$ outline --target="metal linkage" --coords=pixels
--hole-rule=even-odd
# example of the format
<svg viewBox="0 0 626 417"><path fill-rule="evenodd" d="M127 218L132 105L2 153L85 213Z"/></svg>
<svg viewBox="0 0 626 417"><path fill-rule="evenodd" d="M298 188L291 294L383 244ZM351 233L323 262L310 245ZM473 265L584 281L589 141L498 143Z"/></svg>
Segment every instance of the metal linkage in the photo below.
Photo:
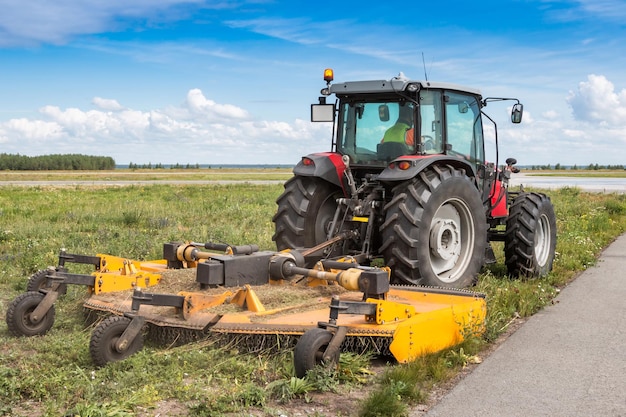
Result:
<svg viewBox="0 0 626 417"><path fill-rule="evenodd" d="M64 248L60 250L59 256L59 260L58 267L63 268L66 262L72 263L81 264L93 265L97 271L101 266L101 258L98 256L93 256L67 253Z"/></svg>
<svg viewBox="0 0 626 417"><path fill-rule="evenodd" d="M293 251L285 254L279 253L272 257L270 261L269 272L271 278L275 280L289 280L296 276L301 275L311 278L336 282L347 290L358 291L364 292L365 298L380 298L384 299L390 287L388 270L369 267L362 267L358 264L337 262L333 261L321 261L319 264L326 268L332 268L332 271L304 268L298 265L298 258L293 256L298 252Z"/></svg>
<svg viewBox="0 0 626 417"><path fill-rule="evenodd" d="M91 275L77 274L72 274L66 271L66 263L71 263L93 265L97 271L101 268L101 258L98 256L90 256L68 253L63 249L58 253L58 267L50 267L46 270L31 277L32 282L29 282L28 287L45 294L44 297L34 310L30 314L29 319L31 323L36 324L42 320L50 310L58 298L66 292L67 284L88 286L93 287L95 282L95 277Z"/></svg>

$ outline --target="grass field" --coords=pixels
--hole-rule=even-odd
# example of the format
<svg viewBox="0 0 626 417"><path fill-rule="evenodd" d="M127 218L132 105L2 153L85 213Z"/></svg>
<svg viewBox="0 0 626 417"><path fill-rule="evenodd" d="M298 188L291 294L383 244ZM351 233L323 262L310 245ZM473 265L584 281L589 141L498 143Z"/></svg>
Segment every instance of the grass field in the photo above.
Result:
<svg viewBox="0 0 626 417"><path fill-rule="evenodd" d="M283 168L257 168L245 169L221 168L210 169L185 169L181 170L163 169L138 169L134 170L124 169L118 169L111 171L0 171L0 182L15 181L134 181L161 181L170 180L181 181L185 180L200 181L243 180L268 181L279 180L283 181L292 176L292 170Z"/></svg>
<svg viewBox="0 0 626 417"><path fill-rule="evenodd" d="M67 294L56 303L57 318L53 328L45 337L11 338L4 322L0 323L0 415L21 416L95 416L218 415L247 416L308 415L379 416L406 415L409 406L426 401L430 390L479 358L482 351L500 335L515 318L532 315L550 301L575 274L593 264L602 249L626 229L626 195L590 194L569 188L548 193L556 209L558 233L557 256L553 272L543 280L512 280L507 277L500 249L496 251L500 261L482 273L476 290L488 294L488 328L484 337L406 365L378 365L372 369L369 358L345 354L338 372L319 371L303 379L294 378L290 351L240 355L234 345L224 350L208 340L176 348L151 345L127 360L96 369L90 361L88 346L92 327L85 324L81 305L86 296L84 288L70 287ZM25 290L26 279L37 270L56 264L59 249L85 254L108 253L136 259L160 259L162 242L183 240L227 242L234 245L256 243L263 249L273 249L271 220L282 185L163 185L112 187L0 187L0 314L5 315L8 303ZM290 175L288 171L276 175Z"/></svg>

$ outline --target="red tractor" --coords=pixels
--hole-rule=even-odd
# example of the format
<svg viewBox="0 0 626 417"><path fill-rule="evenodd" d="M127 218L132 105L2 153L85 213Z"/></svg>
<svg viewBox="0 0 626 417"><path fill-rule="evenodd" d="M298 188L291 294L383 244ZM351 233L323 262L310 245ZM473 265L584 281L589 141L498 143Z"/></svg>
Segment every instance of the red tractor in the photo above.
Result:
<svg viewBox="0 0 626 417"><path fill-rule="evenodd" d="M483 125L485 118L495 127L497 152L497 131L495 122L481 110L488 102L514 100L510 119L514 123L521 123L523 107L518 99L482 97L479 90L446 83L409 80L402 74L389 80L356 81L333 84L333 71L327 69L323 75L327 85L321 92L319 103L311 106L312 122L333 122L332 151L307 155L294 167L294 177L285 183L283 194L278 198L274 239L278 249L308 248L305 253L314 262L320 258L351 257L360 265L386 265L391 267L391 283L461 288L472 285L484 264L496 261L490 241L503 241L507 268L512 276L543 276L551 270L555 254L556 224L554 209L549 198L541 193L508 190L510 174L518 172L514 158L509 158L501 169L485 160ZM335 94L335 103L327 103L327 97Z"/></svg>

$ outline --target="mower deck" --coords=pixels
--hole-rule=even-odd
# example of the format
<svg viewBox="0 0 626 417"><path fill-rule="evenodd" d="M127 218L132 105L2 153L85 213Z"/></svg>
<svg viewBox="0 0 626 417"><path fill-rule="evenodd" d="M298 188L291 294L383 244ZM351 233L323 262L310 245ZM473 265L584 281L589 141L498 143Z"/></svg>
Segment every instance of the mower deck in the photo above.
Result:
<svg viewBox="0 0 626 417"><path fill-rule="evenodd" d="M281 285L246 286L234 291L218 288L201 291L178 293L206 303L207 307L195 310L192 314L185 314L183 308L154 305L142 305L140 315L150 324L172 330L190 330L202 333L207 337L216 336L249 337L253 339L261 335L286 335L299 336L323 323L329 322L329 309L334 297L340 296L340 303L363 304L362 293L347 291L337 285L310 287L288 284ZM365 339L376 339L372 346L379 346L376 353L391 354L400 362L408 362L425 353L434 352L459 343L467 334L481 333L486 311L484 296L466 291L415 287L391 287L386 300L368 299L367 304L376 304L376 315L352 314L340 314L335 325L347 328L346 345L366 345ZM86 309L121 315L131 311L132 298L128 292L93 295L84 303Z"/></svg>

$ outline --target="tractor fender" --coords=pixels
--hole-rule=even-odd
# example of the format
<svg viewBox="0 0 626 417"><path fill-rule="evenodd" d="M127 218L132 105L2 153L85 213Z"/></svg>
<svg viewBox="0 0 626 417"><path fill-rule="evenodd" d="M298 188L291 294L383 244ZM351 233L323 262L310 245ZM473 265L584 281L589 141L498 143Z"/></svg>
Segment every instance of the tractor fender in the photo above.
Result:
<svg viewBox="0 0 626 417"><path fill-rule="evenodd" d="M415 177L428 167L436 165L449 165L455 168L465 170L469 177L476 177L475 167L468 161L460 158L443 155L426 156L410 155L397 158L390 163L381 173L378 177L378 180L384 183L400 182L409 180ZM401 169L401 162L410 162L409 168Z"/></svg>
<svg viewBox="0 0 626 417"><path fill-rule="evenodd" d="M340 154L330 152L310 154L302 158L300 162L294 167L293 171L294 175L299 176L316 177L341 187L346 195L347 185L344 180L345 178L344 174L346 167Z"/></svg>

